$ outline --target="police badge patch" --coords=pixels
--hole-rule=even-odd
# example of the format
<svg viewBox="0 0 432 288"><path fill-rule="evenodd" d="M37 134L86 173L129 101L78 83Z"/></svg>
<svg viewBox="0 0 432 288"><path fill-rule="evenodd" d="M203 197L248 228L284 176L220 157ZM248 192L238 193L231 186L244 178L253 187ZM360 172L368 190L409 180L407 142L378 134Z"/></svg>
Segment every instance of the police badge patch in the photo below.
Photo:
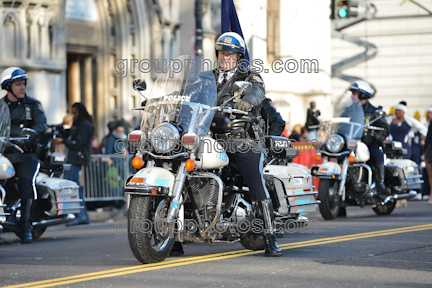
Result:
<svg viewBox="0 0 432 288"><path fill-rule="evenodd" d="M264 84L263 80L258 76L253 76L253 78L256 82L260 82L258 83Z"/></svg>
<svg viewBox="0 0 432 288"><path fill-rule="evenodd" d="M39 103L38 105L38 109L42 112L44 112L44 110L41 104Z"/></svg>

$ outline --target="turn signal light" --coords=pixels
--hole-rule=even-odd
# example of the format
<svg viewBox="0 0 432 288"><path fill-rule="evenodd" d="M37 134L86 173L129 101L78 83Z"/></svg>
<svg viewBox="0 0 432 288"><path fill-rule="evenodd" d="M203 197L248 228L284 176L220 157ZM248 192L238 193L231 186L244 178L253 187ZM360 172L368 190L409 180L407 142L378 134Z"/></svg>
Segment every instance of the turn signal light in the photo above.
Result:
<svg viewBox="0 0 432 288"><path fill-rule="evenodd" d="M187 159L189 160L186 160L185 165L185 169L188 171L192 171L195 167L195 161L191 159Z"/></svg>
<svg viewBox="0 0 432 288"><path fill-rule="evenodd" d="M137 156L138 157L134 157L132 161L132 166L137 169L140 169L142 166L143 168L144 162L142 158Z"/></svg>
<svg viewBox="0 0 432 288"><path fill-rule="evenodd" d="M322 157L319 155L315 155L315 161L317 162L321 161Z"/></svg>
<svg viewBox="0 0 432 288"><path fill-rule="evenodd" d="M348 158L349 162L350 163L354 163L355 161L355 156L350 155Z"/></svg>

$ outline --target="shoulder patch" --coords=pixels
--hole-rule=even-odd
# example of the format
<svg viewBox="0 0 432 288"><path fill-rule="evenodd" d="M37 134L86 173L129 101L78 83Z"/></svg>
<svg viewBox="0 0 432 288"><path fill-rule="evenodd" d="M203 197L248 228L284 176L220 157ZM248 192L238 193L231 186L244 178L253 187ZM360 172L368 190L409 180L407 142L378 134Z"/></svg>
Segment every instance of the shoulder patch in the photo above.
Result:
<svg viewBox="0 0 432 288"><path fill-rule="evenodd" d="M270 106L274 109L276 109L272 101L270 100L269 99Z"/></svg>
<svg viewBox="0 0 432 288"><path fill-rule="evenodd" d="M254 76L252 77L256 82L260 82L258 83L264 84L264 83L260 76Z"/></svg>
<svg viewBox="0 0 432 288"><path fill-rule="evenodd" d="M40 102L38 105L38 109L42 112L44 112L44 110Z"/></svg>

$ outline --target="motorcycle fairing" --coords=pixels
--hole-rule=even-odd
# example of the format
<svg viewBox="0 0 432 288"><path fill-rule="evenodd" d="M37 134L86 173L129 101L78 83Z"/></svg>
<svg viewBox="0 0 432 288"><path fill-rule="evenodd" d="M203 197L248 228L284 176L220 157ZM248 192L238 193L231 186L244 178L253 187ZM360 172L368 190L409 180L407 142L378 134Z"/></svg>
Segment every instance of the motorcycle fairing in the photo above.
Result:
<svg viewBox="0 0 432 288"><path fill-rule="evenodd" d="M149 189L156 189L160 187L168 189L170 193L173 191L175 182L175 176L169 171L163 168L159 167L152 167L150 168L144 168L138 171L126 184L125 193L131 193L133 189L136 193L138 190L142 190L144 194L144 192L148 192Z"/></svg>
<svg viewBox="0 0 432 288"><path fill-rule="evenodd" d="M317 171L313 173L315 177L317 177L325 179L340 179L341 177L341 173L342 169L340 165L338 163L334 162L327 162L317 167L319 168L313 170Z"/></svg>

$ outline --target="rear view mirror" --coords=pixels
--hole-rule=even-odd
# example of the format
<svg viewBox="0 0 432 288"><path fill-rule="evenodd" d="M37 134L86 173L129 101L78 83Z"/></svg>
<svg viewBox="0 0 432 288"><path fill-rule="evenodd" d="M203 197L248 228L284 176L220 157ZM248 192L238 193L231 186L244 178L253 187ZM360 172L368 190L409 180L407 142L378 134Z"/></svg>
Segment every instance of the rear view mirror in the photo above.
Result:
<svg viewBox="0 0 432 288"><path fill-rule="evenodd" d="M139 78L133 80L133 88L136 90L141 91L145 91L146 89L146 83L145 79Z"/></svg>

